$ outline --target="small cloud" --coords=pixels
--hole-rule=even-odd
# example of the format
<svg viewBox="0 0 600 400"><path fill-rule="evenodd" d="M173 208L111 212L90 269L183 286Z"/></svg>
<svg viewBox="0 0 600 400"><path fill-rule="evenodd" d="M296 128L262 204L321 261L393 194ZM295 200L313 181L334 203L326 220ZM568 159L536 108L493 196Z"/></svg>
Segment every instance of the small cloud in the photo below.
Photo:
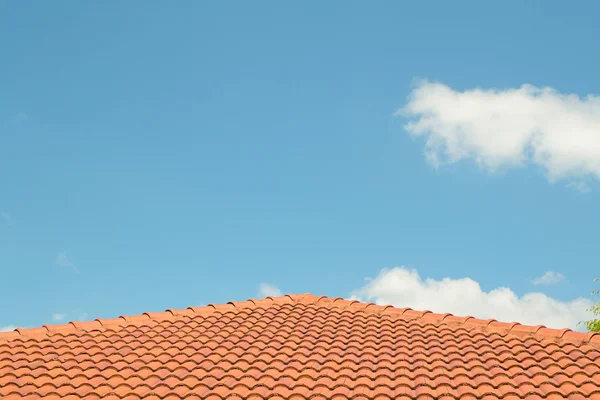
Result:
<svg viewBox="0 0 600 400"><path fill-rule="evenodd" d="M64 320L67 315L68 314L62 313L55 313L53 314L52 315L52 320L55 322L59 322Z"/></svg>
<svg viewBox="0 0 600 400"><path fill-rule="evenodd" d="M564 280L566 278L563 274L552 271L547 271L541 276L536 278L531 282L535 285L550 285L558 283Z"/></svg>
<svg viewBox="0 0 600 400"><path fill-rule="evenodd" d="M75 272L79 272L75 265L71 262L67 256L66 252L58 252L56 258L56 264L62 267L66 268L70 268L74 270Z"/></svg>
<svg viewBox="0 0 600 400"><path fill-rule="evenodd" d="M23 112L19 112L15 114L10 118L9 122L12 122L12 124L17 124L27 122L30 118L30 117L27 113Z"/></svg>
<svg viewBox="0 0 600 400"><path fill-rule="evenodd" d="M571 188L582 193L588 193L592 190L591 189L588 184L582 181L574 181L567 184L567 187Z"/></svg>
<svg viewBox="0 0 600 400"><path fill-rule="evenodd" d="M87 319L88 315L88 313L87 312L83 312L79 317L78 320L81 321L85 321Z"/></svg>
<svg viewBox="0 0 600 400"><path fill-rule="evenodd" d="M4 221L7 226L11 227L13 222L11 216L7 212L3 211L1 213L0 211L0 215Z"/></svg>
<svg viewBox="0 0 600 400"><path fill-rule="evenodd" d="M24 124L30 122L31 118L30 117L27 113L23 112L19 112L13 115L5 122L14 127L19 126L17 125Z"/></svg>
<svg viewBox="0 0 600 400"><path fill-rule="evenodd" d="M19 112L12 115L6 119L0 122L1 125L5 125L11 128L16 130L16 132L26 133L27 130L39 130L43 131L47 130L49 126L48 124L38 120L32 115L28 114L25 112Z"/></svg>
<svg viewBox="0 0 600 400"><path fill-rule="evenodd" d="M13 325L8 325L6 326L0 326L0 332L7 332L14 331L17 327Z"/></svg>
<svg viewBox="0 0 600 400"><path fill-rule="evenodd" d="M271 284L265 283L260 283L258 292L260 297L267 297L271 296L275 297L277 296L281 296L282 294L281 290L275 286Z"/></svg>

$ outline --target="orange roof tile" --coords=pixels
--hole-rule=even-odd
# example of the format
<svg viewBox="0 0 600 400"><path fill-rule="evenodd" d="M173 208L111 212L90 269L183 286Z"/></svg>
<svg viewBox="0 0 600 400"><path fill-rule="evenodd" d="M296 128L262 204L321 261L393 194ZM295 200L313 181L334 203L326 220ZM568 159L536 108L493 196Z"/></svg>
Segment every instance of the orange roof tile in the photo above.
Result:
<svg viewBox="0 0 600 400"><path fill-rule="evenodd" d="M0 398L145 399L251 400L256 399L378 399L600 399L600 335L507 323L360 303L356 301L313 296L308 294L277 297L155 313L147 313L137 316L17 330L0 334Z"/></svg>

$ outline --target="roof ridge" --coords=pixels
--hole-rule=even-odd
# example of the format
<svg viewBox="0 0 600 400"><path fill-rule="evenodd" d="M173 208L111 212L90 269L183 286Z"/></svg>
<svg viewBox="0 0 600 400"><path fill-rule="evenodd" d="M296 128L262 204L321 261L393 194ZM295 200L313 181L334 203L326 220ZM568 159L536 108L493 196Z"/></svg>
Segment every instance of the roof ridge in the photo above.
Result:
<svg viewBox="0 0 600 400"><path fill-rule="evenodd" d="M588 344L600 349L600 333L588 332L576 332L569 328L561 329L548 328L543 325L524 325L517 322L500 322L494 319L483 320L470 316L460 317L449 313L439 314L428 310L418 311L408 308L400 308L389 305L380 305L370 302L361 302L355 299L332 298L324 296L316 296L309 293L302 294L288 294L280 296L269 296L263 299L255 299L251 298L245 301L230 301L225 304L212 304L196 307L192 306L178 310L168 309L162 312L145 312L139 315L131 316L122 315L116 318L106 319L98 318L92 321L82 322L72 321L66 324L54 325L45 325L35 328L20 328L7 332L0 332L0 341L6 341L21 337L41 337L54 333L65 333L96 330L153 320L163 321L186 315L210 315L214 313L238 309L263 307L275 304L294 304L317 305L321 306L367 312L382 315L386 314L395 315L400 315L433 323L442 323L454 326L462 326L484 332L493 332L540 339L547 339L579 345Z"/></svg>

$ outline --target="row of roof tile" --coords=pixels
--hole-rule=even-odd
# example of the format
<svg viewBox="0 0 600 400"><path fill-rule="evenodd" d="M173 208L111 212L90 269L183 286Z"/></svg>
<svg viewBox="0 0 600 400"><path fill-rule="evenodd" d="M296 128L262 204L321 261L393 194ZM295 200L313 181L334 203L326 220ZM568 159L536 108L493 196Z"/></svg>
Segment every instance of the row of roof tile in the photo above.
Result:
<svg viewBox="0 0 600 400"><path fill-rule="evenodd" d="M9 340L20 336L31 337L38 337L53 333L67 334L76 331L88 331L101 330L151 321L168 321L180 316L210 315L216 312L223 313L251 308L265 308L275 304L310 304L348 311L359 310L380 315L400 315L406 318L414 318L426 323L437 323L442 322L449 325L463 325L468 327L491 332L521 336L535 336L541 338L558 339L579 344L591 344L600 346L600 334L593 332L586 333L574 331L568 328L562 329L547 328L542 325L533 326L523 325L517 322L500 322L493 319L484 320L475 318L471 316L458 317L448 313L440 314L429 311L416 311L409 308L396 308L390 305L377 305L373 303L362 303L356 300L347 300L340 298L328 298L324 296L316 296L307 294L276 297L269 297L260 300L252 299L240 302L231 301L223 305L210 304L203 307L189 307L183 310L168 309L163 312L148 312L135 316L122 316L112 319L97 319L87 322L78 322L74 321L60 325L47 325L37 328L17 328L12 332L0 333L0 340Z"/></svg>

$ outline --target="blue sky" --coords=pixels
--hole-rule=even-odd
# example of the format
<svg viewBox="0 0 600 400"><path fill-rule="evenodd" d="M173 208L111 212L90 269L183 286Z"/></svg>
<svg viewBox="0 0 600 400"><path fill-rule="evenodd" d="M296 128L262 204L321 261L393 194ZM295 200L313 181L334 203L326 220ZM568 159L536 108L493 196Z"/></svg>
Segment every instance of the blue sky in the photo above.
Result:
<svg viewBox="0 0 600 400"><path fill-rule="evenodd" d="M600 7L594 2L507 1L493 5L476 2L314 2L183 2L174 7L168 2L47 2L13 1L0 4L0 266L2 273L0 327L21 326L130 314L245 299L271 293L314 293L479 315L568 327L582 315L598 266L600 110L600 93L597 15Z"/></svg>

